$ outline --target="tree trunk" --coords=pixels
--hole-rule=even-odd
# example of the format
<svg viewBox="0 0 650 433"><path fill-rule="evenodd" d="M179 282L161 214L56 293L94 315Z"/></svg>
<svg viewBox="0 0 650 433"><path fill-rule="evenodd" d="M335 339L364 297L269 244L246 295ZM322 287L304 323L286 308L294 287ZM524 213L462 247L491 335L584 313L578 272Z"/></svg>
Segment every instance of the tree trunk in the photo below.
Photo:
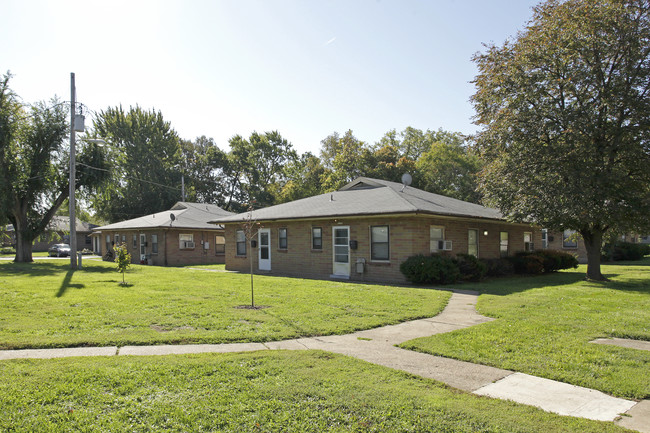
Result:
<svg viewBox="0 0 650 433"><path fill-rule="evenodd" d="M30 238L26 215L21 215L16 218L15 222L16 250L15 262L28 263L33 262L32 254L33 238Z"/></svg>
<svg viewBox="0 0 650 433"><path fill-rule="evenodd" d="M580 232L584 240L587 253L587 270L586 277L588 280L601 281L608 281L601 272L601 256L602 238L603 234L602 230L595 229L588 232Z"/></svg>

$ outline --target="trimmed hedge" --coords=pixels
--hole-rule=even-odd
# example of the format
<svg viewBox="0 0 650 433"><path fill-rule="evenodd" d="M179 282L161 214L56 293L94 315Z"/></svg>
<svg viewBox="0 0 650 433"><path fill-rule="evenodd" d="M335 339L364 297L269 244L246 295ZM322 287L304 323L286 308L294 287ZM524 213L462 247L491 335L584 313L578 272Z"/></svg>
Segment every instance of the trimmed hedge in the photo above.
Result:
<svg viewBox="0 0 650 433"><path fill-rule="evenodd" d="M461 274L461 278L464 280L473 281L479 281L483 279L487 272L487 265L474 256L467 254L457 254L455 260Z"/></svg>
<svg viewBox="0 0 650 433"><path fill-rule="evenodd" d="M510 275L514 273L527 274L536 274L556 272L562 269L577 268L578 264L577 258L571 254L553 250L542 250L533 252L520 252L510 257L495 259L479 259L469 254L458 254L454 259L448 256L435 254L427 256L421 254L410 257L400 265L400 270L407 280L415 284L452 284L461 279L468 281L479 281L486 276L500 277Z"/></svg>
<svg viewBox="0 0 650 433"><path fill-rule="evenodd" d="M603 259L607 261L617 261L640 260L646 255L650 255L650 244L631 243L629 242L618 241L612 244L607 244L604 248Z"/></svg>
<svg viewBox="0 0 650 433"><path fill-rule="evenodd" d="M550 250L540 250L532 252L517 252L514 256L506 258L513 264L515 273L536 274L554 272L564 269L578 268L578 260L574 255L560 251Z"/></svg>
<svg viewBox="0 0 650 433"><path fill-rule="evenodd" d="M448 284L455 283L460 277L460 272L458 266L451 257L436 255L427 256L420 254L407 258L400 266L400 270L407 280L415 284Z"/></svg>
<svg viewBox="0 0 650 433"><path fill-rule="evenodd" d="M506 258L495 258L493 259L480 259L486 266L487 270L485 275L492 277L501 277L511 275L515 273L514 265L513 265L512 261Z"/></svg>

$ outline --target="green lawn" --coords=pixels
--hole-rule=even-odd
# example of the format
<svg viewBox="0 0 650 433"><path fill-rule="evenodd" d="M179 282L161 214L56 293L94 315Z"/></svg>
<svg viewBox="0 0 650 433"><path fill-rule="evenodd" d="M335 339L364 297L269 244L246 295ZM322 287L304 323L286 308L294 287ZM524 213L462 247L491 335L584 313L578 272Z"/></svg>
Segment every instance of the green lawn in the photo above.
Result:
<svg viewBox="0 0 650 433"><path fill-rule="evenodd" d="M546 276L499 279L488 282L465 284L463 288L480 290L477 308L480 313L499 320L451 333L413 340L402 345L404 348L513 370L599 390L617 396L639 399L650 397L650 352L588 343L596 338L617 337L650 340L650 258L646 257L644 261L603 266L603 271L612 281L608 283L584 282L585 268Z"/></svg>
<svg viewBox="0 0 650 433"><path fill-rule="evenodd" d="M116 272L115 264L96 260L84 261L83 270L69 271L69 262L57 260L39 260L30 264L0 263L0 349L34 348L96 345L128 345L190 343L258 342L319 335L340 334L437 314L445 307L450 292L413 288L261 276L255 276L255 303L269 308L254 310L235 307L250 304L250 279L248 275L200 270L133 265L126 274L127 286L121 286L122 275Z"/></svg>
<svg viewBox="0 0 650 433"><path fill-rule="evenodd" d="M49 360L17 360L0 362L0 431L25 432L129 431L144 432L154 431L189 432L209 431L230 432L509 432L627 432L613 424L555 415L530 407L455 391L435 382L349 358L318 351L278 351L235 354L211 354L180 356L76 358Z"/></svg>

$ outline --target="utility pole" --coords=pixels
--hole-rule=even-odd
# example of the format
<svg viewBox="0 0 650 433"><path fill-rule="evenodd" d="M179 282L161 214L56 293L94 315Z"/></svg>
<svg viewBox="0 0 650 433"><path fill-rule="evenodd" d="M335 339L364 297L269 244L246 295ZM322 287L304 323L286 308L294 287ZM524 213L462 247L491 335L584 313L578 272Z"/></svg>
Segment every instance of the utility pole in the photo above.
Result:
<svg viewBox="0 0 650 433"><path fill-rule="evenodd" d="M71 107L70 130L70 161L69 194L69 206L70 228L69 242L70 244L70 266L72 270L77 270L77 247L76 224L76 212L75 193L76 187L75 183L76 173L76 146L75 128L76 106L75 74L71 72Z"/></svg>

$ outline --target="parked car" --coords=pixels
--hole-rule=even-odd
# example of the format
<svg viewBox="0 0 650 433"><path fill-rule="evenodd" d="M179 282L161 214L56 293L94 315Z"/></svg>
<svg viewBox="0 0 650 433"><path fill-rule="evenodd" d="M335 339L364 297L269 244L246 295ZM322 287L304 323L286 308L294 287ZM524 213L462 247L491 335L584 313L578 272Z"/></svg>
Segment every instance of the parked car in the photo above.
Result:
<svg viewBox="0 0 650 433"><path fill-rule="evenodd" d="M48 255L51 256L62 257L71 255L70 254L70 248L69 244L55 244L48 249Z"/></svg>

